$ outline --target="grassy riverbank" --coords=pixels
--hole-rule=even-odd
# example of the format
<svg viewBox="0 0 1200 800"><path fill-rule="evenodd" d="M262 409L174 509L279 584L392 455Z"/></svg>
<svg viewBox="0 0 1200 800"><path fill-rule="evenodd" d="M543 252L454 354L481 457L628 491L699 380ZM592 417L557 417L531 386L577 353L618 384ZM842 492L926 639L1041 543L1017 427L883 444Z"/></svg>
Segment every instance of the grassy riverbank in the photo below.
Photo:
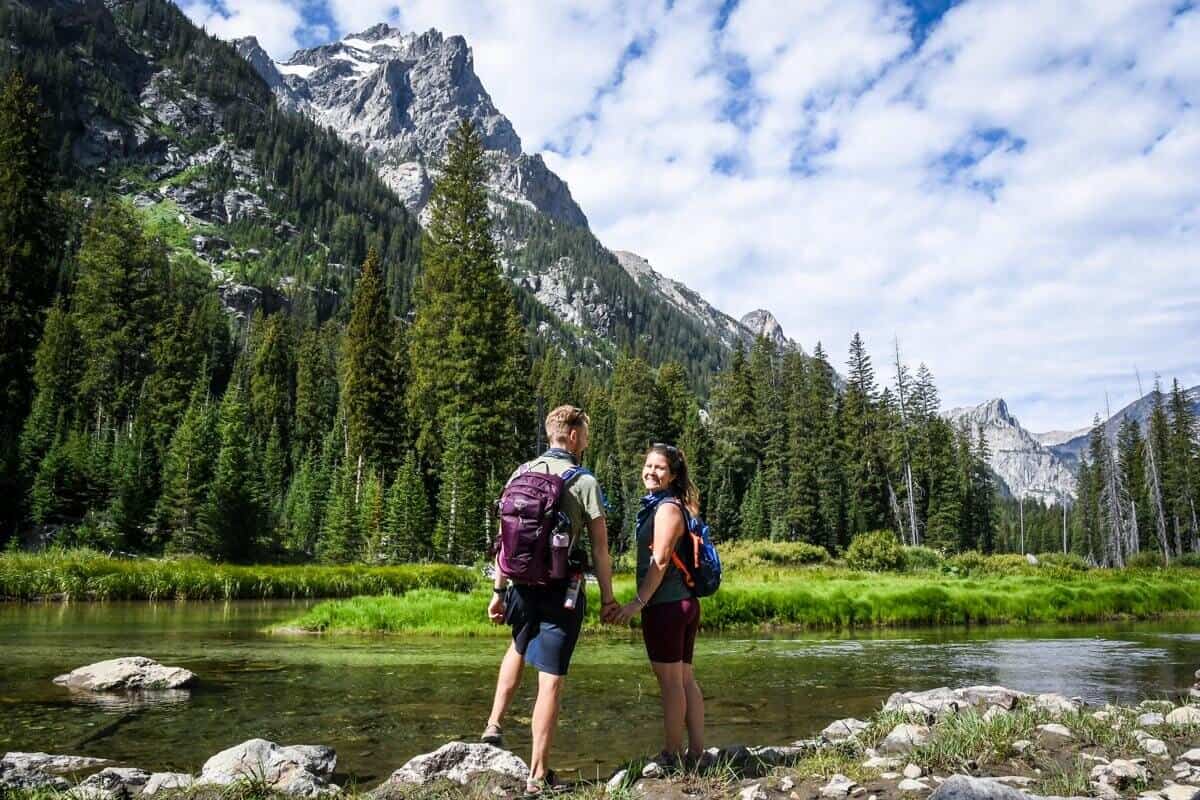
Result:
<svg viewBox="0 0 1200 800"><path fill-rule="evenodd" d="M1116 619L1146 619L1173 614L1200 613L1200 569L1049 571L1045 574L961 576L931 571L898 574L857 572L829 565L803 568L766 568L730 573L718 594L703 601L702 625L708 630L786 627L821 629L968 624L1088 622ZM280 629L316 632L402 633L428 635L504 635L507 630L490 624L483 615L491 591L483 585L469 595L433 590L414 591L402 597L358 597L321 603ZM589 594L588 627L603 630L597 618L598 598L594 585ZM635 588L631 577L617 579L617 598L629 600Z"/></svg>
<svg viewBox="0 0 1200 800"><path fill-rule="evenodd" d="M88 600L203 600L346 597L368 594L400 594L414 590L435 588L448 594L469 591L478 584L478 576L470 570L446 565L411 565L384 567L311 565L249 566L218 564L195 558L165 560L112 558L86 549L28 554L0 554L0 599L21 600L57 599Z"/></svg>

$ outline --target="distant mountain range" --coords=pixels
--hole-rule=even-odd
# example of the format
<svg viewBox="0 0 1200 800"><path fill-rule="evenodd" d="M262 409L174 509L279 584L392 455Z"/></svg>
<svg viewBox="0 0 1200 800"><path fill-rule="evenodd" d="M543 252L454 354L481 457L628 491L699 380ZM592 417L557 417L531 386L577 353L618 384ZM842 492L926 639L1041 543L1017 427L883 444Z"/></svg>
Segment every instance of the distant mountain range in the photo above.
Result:
<svg viewBox="0 0 1200 800"><path fill-rule="evenodd" d="M1075 498L1076 492L1075 475L1087 449L1092 426L1072 431L1054 431L1043 433L1031 433L1010 413L1006 401L998 398L974 407L956 408L943 412L943 416L956 424L966 423L972 429L982 426L990 449L990 465L1012 495L1018 498L1032 498L1047 504ZM1122 421L1127 418L1135 419L1143 429L1147 428L1155 397L1151 392L1119 410L1103 423L1106 436L1114 442ZM1185 390L1194 412L1200 415L1200 386Z"/></svg>

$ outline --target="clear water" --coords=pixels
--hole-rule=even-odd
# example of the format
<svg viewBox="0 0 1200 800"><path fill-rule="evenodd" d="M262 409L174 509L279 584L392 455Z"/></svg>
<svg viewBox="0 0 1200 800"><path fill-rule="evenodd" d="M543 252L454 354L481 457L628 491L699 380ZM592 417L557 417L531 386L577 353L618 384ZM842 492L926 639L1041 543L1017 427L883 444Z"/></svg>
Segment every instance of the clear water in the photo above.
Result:
<svg viewBox="0 0 1200 800"><path fill-rule="evenodd" d="M489 708L496 666L508 642L502 638L313 637L269 635L262 628L302 611L304 602L167 604L0 604L0 750L33 750L102 756L149 769L195 772L209 755L251 737L335 746L342 778L372 786L412 756L451 740L477 737ZM894 690L991 682L1029 691L1058 691L1100 703L1176 696L1188 687L1200 662L1200 632L1195 620L1109 625L916 630L847 634L701 635L695 665L707 699L709 744L782 743L812 735L834 718L869 714ZM594 776L633 756L656 751L661 743L657 691L637 635L584 638L568 679L561 723L555 746L555 766ZM52 683L53 676L101 659L138 654L193 670L202 680L194 690L136 700L75 694ZM508 746L527 757L529 715L536 681L529 671L506 726Z"/></svg>

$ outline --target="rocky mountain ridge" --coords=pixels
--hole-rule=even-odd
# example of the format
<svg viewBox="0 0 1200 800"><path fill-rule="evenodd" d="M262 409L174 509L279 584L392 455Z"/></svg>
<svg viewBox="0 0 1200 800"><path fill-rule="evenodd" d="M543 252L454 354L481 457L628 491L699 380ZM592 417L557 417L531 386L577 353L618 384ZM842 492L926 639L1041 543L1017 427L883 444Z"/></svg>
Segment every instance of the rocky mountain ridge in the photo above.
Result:
<svg viewBox="0 0 1200 800"><path fill-rule="evenodd" d="M490 186L498 195L568 224L586 226L587 219L572 197L566 183L546 167L540 155L527 155L510 121L495 106L474 70L472 53L463 36L444 36L440 32L406 33L382 23L332 43L297 51L287 62L275 63L253 36L235 41L235 47L271 88L283 107L301 112L366 152L380 176L412 211L419 213L426 205L437 164L444 154L448 139L461 119L470 120L480 133L493 167Z"/></svg>
<svg viewBox="0 0 1200 800"><path fill-rule="evenodd" d="M748 326L715 308L692 289L655 271L644 258L625 251L609 251L594 240L583 247L566 245L563 240L590 236L586 217L571 196L567 184L546 167L540 155L524 153L514 126L495 106L474 69L470 47L462 36L444 36L440 31L405 32L382 23L328 44L298 51L285 62L274 62L253 36L234 42L236 49L270 87L282 106L302 113L355 146L362 148L382 179L419 215L424 209L447 140L460 119L469 119L479 130L493 170L489 185L496 198L497 225L506 275L520 289L527 292L568 330L614 340L621 320L637 313L640 300L619 288L623 279L692 322L692 333L715 340L726 351L739 343L748 347L761 332L782 348L796 348L769 312L752 312Z"/></svg>
<svg viewBox="0 0 1200 800"><path fill-rule="evenodd" d="M957 425L966 424L971 430L982 429L989 449L989 464L1013 496L1019 499L1033 498L1047 505L1075 497L1076 483L1074 474L1060 458L1023 427L1010 412L1004 399L997 398L974 407L962 407L943 411L942 416Z"/></svg>

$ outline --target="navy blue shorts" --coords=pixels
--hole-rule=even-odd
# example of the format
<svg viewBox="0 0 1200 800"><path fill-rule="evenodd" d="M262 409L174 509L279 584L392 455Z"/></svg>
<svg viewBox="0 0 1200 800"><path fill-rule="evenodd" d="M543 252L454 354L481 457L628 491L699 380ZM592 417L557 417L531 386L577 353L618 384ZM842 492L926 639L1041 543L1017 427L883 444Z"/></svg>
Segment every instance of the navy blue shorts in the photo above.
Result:
<svg viewBox="0 0 1200 800"><path fill-rule="evenodd" d="M519 585L511 585L507 591L505 621L511 627L513 642L517 651L530 664L540 671L554 675L566 675L572 655L582 627L586 605L586 591L580 591L575 609L565 609L563 603L567 588L565 584L561 586L538 587Z"/></svg>

